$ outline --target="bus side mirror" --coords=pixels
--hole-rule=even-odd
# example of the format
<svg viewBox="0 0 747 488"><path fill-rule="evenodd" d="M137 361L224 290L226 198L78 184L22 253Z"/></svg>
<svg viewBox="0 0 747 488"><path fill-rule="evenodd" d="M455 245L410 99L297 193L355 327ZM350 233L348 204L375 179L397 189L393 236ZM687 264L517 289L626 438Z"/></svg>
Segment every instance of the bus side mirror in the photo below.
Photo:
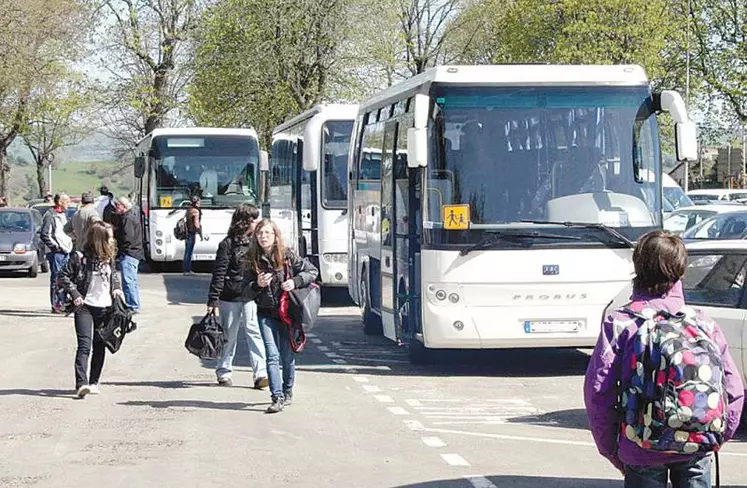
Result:
<svg viewBox="0 0 747 488"><path fill-rule="evenodd" d="M696 161L698 158L698 147L696 126L695 123L689 121L675 124L675 135L676 157L678 161Z"/></svg>
<svg viewBox="0 0 747 488"><path fill-rule="evenodd" d="M135 178L142 178L145 173L145 169L146 165L144 156L136 156L134 163L134 174Z"/></svg>
<svg viewBox="0 0 747 488"><path fill-rule="evenodd" d="M262 150L261 152L260 150L259 170L262 171L269 171L269 159L267 151Z"/></svg>
<svg viewBox="0 0 747 488"><path fill-rule="evenodd" d="M308 172L316 171L320 167L321 146L320 135L323 122L322 118L318 114L309 120L305 128L303 138L303 169Z"/></svg>
<svg viewBox="0 0 747 488"><path fill-rule="evenodd" d="M407 131L407 164L408 168L427 167L427 130L424 128L409 128Z"/></svg>

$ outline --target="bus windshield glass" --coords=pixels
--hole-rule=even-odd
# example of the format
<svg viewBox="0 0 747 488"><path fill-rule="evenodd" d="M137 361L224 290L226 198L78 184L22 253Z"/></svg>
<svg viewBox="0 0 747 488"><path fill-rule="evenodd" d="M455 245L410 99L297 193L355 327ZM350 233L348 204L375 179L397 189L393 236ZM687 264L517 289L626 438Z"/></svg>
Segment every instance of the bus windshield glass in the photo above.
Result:
<svg viewBox="0 0 747 488"><path fill-rule="evenodd" d="M152 181L151 208L168 208L188 205L190 197L195 195L200 197L203 208L219 208L234 207L243 203L256 204L256 172L259 162L259 148L256 138L244 136L203 135L199 136L159 136L154 138L152 145L152 155L154 159Z"/></svg>
<svg viewBox="0 0 747 488"><path fill-rule="evenodd" d="M650 92L647 86L521 87L489 87L434 85L431 93L434 104L429 129L430 139L425 226L436 234L431 240L454 244L481 238L479 232L533 225L540 230L550 228L522 221L569 221L604 224L615 228L632 240L661 224L660 152L656 119L653 113ZM465 232L449 232L449 223L443 221L449 208L467 208L469 229L475 235L470 239ZM593 232L582 228L552 228L551 232L579 236L582 241Z"/></svg>
<svg viewBox="0 0 747 488"><path fill-rule="evenodd" d="M347 204L347 169L349 146L354 121L328 121L324 124L323 133L323 175L322 186L323 206L327 208L344 209Z"/></svg>

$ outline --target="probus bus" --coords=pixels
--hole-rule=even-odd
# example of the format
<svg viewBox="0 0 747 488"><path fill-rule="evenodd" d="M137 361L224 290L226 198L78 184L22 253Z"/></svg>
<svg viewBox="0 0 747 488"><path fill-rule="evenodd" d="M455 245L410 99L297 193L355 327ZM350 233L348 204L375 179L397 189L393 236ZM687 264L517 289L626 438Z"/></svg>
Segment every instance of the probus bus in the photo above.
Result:
<svg viewBox="0 0 747 488"><path fill-rule="evenodd" d="M580 347L594 345L605 308L628 286L632 276L632 242L645 232L662 227L661 157L656 112L669 111L676 124L678 160L697 158L695 127L689 120L681 97L675 92L652 93L643 69L637 66L506 66L445 66L434 68L381 92L360 105L349 164L349 293L362 309L364 331L408 344L413 362L425 359L432 348ZM381 172L364 174L362 166L370 149L381 150Z"/></svg>
<svg viewBox="0 0 747 488"><path fill-rule="evenodd" d="M303 256L307 257L320 269L320 278L322 286L347 287L347 165L351 134L357 110L357 105L318 105L275 128L273 132L272 153L270 164L271 183L270 196L270 216L277 223L290 245Z"/></svg>
<svg viewBox="0 0 747 488"><path fill-rule="evenodd" d="M173 231L177 221L184 216L191 197L195 195L201 197L204 240L197 239L193 255L195 261L214 261L219 242L225 237L235 207L243 203L257 204L258 180L261 160L266 165L267 154L259 150L257 133L252 129L216 128L187 128L175 129L165 128L155 130L139 141L136 150L135 175L142 213L144 244L147 258L152 265L182 260L184 256L185 242L174 238Z"/></svg>

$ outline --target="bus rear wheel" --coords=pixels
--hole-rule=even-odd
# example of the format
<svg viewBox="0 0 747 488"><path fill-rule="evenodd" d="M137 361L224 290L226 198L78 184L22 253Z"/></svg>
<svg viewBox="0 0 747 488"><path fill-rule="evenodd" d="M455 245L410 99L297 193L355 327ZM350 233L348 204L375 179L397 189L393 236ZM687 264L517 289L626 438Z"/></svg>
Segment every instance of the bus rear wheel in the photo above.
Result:
<svg viewBox="0 0 747 488"><path fill-rule="evenodd" d="M362 312L363 330L365 335L381 335L383 332L381 317L376 314L371 310L368 274L366 271L361 278L360 287L360 301Z"/></svg>

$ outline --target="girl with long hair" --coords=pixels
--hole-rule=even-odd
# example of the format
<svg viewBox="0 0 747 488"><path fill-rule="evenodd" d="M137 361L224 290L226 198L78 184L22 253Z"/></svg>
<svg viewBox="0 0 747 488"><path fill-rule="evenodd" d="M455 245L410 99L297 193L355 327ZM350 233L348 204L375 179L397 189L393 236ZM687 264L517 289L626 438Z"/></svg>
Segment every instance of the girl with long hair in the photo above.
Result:
<svg viewBox="0 0 747 488"><path fill-rule="evenodd" d="M232 365L236 349L239 330L243 331L249 347L251 364L253 371L255 389L262 389L268 385L265 353L265 349L257 317L256 303L253 301L254 295L249 289L246 294L241 286L246 269L247 257L252 245L252 232L259 217L259 211L254 205L241 204L234 212L227 236L219 245L208 296L208 312L219 312L221 323L226 339L223 356L217 360L216 373L218 384L222 386L232 386Z"/></svg>
<svg viewBox="0 0 747 488"><path fill-rule="evenodd" d="M255 228L253 238L254 244L249 253L249 266L246 279L247 288L254 293L261 333L264 341L267 357L267 367L272 404L266 409L267 413L278 413L291 404L295 379L295 358L291 348L288 327L281 320L279 311L281 295L294 289L308 287L317 277L319 272L309 261L295 254L285 246L280 231L275 223L269 220L261 220ZM282 362L282 378L279 370Z"/></svg>
<svg viewBox="0 0 747 488"><path fill-rule="evenodd" d="M75 308L74 320L78 344L75 361L75 385L77 397L83 398L90 393L99 394L98 384L103 367L106 351L104 343L95 333L95 329L102 327L109 309L117 297L123 298L120 273L116 270L115 259L117 251L112 225L96 220L88 229L85 245L82 252L74 252L61 271L59 280L72 300ZM92 356L89 377L88 370L88 362L92 351Z"/></svg>

